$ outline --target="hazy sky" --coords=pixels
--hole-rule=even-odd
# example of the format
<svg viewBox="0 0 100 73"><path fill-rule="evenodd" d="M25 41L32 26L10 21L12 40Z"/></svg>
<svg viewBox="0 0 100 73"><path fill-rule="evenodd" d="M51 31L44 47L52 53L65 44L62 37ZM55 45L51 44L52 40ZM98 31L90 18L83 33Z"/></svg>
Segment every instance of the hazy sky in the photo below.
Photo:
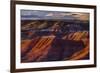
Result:
<svg viewBox="0 0 100 73"><path fill-rule="evenodd" d="M73 20L77 19L78 20L89 20L89 13L83 13L69 12L65 12L51 11L46 11L32 10L21 10L21 20L37 20L50 19L60 19Z"/></svg>

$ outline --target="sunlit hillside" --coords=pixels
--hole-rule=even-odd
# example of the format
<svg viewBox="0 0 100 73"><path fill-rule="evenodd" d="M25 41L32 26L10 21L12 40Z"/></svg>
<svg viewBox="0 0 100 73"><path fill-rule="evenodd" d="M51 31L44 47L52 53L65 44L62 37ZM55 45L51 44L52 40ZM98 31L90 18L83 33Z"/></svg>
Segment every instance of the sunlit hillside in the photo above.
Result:
<svg viewBox="0 0 100 73"><path fill-rule="evenodd" d="M44 21L45 20L38 21L34 20L36 21L22 21L21 34L21 62L36 62L51 61L55 61L70 60L74 60L89 59L89 33L88 22L86 23L85 21L85 23L67 21L46 21L48 20Z"/></svg>

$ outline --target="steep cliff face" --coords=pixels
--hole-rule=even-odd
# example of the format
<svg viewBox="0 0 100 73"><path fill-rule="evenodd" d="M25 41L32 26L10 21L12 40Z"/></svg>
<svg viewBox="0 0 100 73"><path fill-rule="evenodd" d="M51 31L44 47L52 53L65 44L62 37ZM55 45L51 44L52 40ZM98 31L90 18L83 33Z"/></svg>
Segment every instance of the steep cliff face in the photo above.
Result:
<svg viewBox="0 0 100 73"><path fill-rule="evenodd" d="M61 39L54 37L56 36L50 36L52 37L48 36L44 36L40 38L35 38L32 40L24 40L22 41L21 54L22 62L31 62L46 61L54 61L69 60L74 60L83 59L87 59L85 58L89 53L89 43L88 39L84 38L85 39L81 40L79 38L75 40L75 39L68 40L68 38L66 39ZM80 35L76 35L75 38L79 36Z"/></svg>

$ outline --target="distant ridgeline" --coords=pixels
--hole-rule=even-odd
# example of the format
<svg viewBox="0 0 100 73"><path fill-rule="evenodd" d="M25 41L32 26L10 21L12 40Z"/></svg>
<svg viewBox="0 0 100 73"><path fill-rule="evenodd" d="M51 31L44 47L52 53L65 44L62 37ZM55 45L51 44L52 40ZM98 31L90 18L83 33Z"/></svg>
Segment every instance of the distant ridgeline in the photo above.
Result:
<svg viewBox="0 0 100 73"><path fill-rule="evenodd" d="M50 30L54 25L55 27L56 28L55 24L56 25L58 25L60 31L61 30L67 32L67 31L70 32L83 31L84 30L88 31L89 29L89 22L87 21L79 21L75 20L71 21L63 20L64 21L60 20L58 21L52 20L23 20L21 21L22 29L23 30L44 30L48 31L46 30L50 31Z"/></svg>
<svg viewBox="0 0 100 73"><path fill-rule="evenodd" d="M76 32L80 32L85 31L89 32L89 22L87 21L81 21L75 20L71 21L63 20L22 20L21 23L21 31L22 37L28 37L26 36L30 34L30 33L34 35L34 34L38 36L43 36L53 34L57 36L62 35L62 36L68 34Z"/></svg>

